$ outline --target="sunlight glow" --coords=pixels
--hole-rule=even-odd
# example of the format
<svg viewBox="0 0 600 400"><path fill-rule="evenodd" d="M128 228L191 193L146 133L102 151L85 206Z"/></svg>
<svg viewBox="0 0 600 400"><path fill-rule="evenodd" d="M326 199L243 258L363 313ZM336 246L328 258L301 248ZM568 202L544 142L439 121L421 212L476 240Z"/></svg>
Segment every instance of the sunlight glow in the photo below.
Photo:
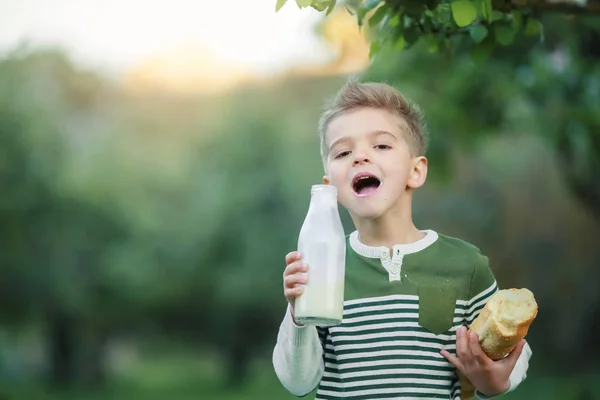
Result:
<svg viewBox="0 0 600 400"><path fill-rule="evenodd" d="M0 0L0 13L3 17L3 22L0 26L0 51L9 50L22 40L30 40L33 44L58 45L68 50L76 61L119 75L163 54L169 54L183 46L207 49L207 55L260 74L269 74L299 63L310 63L325 59L330 55L328 49L313 33L313 25L321 16L312 9L299 9L291 3L275 14L275 0L181 0L159 1L137 0L55 0L48 2L41 0Z"/></svg>

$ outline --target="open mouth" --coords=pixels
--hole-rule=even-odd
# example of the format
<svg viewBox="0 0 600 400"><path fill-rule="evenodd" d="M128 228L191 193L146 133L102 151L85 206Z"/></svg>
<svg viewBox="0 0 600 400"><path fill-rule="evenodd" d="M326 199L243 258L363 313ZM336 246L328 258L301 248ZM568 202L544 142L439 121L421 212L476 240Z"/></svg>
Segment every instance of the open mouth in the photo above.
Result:
<svg viewBox="0 0 600 400"><path fill-rule="evenodd" d="M381 184L381 180L373 174L365 173L358 173L352 181L352 186L353 190L357 195L361 196L365 196L374 193L379 188Z"/></svg>

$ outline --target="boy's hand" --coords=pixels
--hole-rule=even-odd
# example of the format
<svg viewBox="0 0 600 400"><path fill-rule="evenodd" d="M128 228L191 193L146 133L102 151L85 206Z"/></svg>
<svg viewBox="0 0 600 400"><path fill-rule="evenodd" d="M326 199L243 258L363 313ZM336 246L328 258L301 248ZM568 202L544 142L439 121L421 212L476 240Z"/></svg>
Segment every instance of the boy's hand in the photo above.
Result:
<svg viewBox="0 0 600 400"><path fill-rule="evenodd" d="M490 397L497 396L504 393L509 389L510 383L509 378L525 344L525 340L521 340L510 354L505 358L501 360L495 361L489 358L484 352L480 345L477 334L473 332L468 336L466 327L462 326L457 330L456 347L456 351L457 357L444 350L440 351L442 355L468 378L473 385L483 394Z"/></svg>
<svg viewBox="0 0 600 400"><path fill-rule="evenodd" d="M302 293L304 289L301 285L307 283L307 274L308 268L301 260L302 258L300 253L296 251L287 254L285 259L286 261L286 267L283 274L283 278L284 294L290 305L292 316L294 319L294 307L295 299ZM294 320L295 325L300 325Z"/></svg>

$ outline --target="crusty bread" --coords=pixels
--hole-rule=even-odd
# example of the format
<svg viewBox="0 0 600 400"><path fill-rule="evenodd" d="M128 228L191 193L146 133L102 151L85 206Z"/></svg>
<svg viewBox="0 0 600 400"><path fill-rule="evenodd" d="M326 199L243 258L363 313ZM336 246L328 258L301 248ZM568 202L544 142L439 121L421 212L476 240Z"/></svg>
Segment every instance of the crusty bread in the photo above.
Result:
<svg viewBox="0 0 600 400"><path fill-rule="evenodd" d="M529 289L507 289L497 291L488 301L469 329L469 333L474 331L478 334L480 345L488 357L494 360L499 360L505 358L527 334L530 326L537 315L538 307L533 294ZM474 387L462 373L460 377L461 385L461 400L471 398L474 394Z"/></svg>
<svg viewBox="0 0 600 400"><path fill-rule="evenodd" d="M489 300L479 315L472 324L469 330L478 334L480 343L483 350L492 360L504 359L527 334L530 326L537 315L538 307L532 292L524 287L523 289L509 289L497 291Z"/></svg>

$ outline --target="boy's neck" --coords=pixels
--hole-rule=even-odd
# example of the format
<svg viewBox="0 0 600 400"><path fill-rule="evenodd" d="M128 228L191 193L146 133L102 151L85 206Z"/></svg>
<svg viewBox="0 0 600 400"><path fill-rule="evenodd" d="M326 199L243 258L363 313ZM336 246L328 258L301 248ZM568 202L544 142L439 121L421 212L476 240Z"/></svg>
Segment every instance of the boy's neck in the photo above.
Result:
<svg viewBox="0 0 600 400"><path fill-rule="evenodd" d="M361 243L372 247L385 246L391 249L394 245L401 244L408 244L413 243L423 238L426 235L416 227L412 219L410 207L401 207L395 210L391 210L380 218L376 219L369 219L353 218Z"/></svg>

